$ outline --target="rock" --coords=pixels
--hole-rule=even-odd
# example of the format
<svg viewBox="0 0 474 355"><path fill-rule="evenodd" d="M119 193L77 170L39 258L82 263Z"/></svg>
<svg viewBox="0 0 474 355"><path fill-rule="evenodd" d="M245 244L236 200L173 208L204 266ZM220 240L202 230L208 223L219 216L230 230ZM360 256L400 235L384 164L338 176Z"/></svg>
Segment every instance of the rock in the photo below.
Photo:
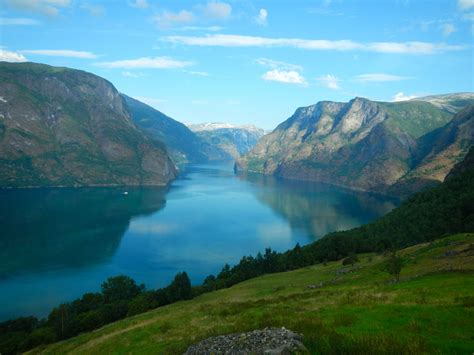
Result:
<svg viewBox="0 0 474 355"><path fill-rule="evenodd" d="M302 352L307 352L307 350L301 342L302 336L283 327L281 328L266 328L262 330L256 330L245 333L237 333L217 336L209 338L189 347L185 353L186 355L209 354L272 354L276 355L291 354L297 351Z"/></svg>

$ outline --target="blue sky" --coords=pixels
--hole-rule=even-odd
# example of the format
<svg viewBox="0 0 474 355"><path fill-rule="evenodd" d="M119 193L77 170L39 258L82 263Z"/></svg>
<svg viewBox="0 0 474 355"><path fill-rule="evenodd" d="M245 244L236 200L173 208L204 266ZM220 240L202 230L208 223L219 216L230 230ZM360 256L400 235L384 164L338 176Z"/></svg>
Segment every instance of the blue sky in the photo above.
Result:
<svg viewBox="0 0 474 355"><path fill-rule="evenodd" d="M87 70L108 79L122 92L146 102L179 121L192 123L209 122L251 123L269 130L291 115L297 107L309 105L322 100L347 101L356 96L385 101L399 100L430 94L473 91L473 68L474 0L400 0L230 1L171 1L149 0L95 1L69 0L0 0L0 59L11 61L32 61Z"/></svg>

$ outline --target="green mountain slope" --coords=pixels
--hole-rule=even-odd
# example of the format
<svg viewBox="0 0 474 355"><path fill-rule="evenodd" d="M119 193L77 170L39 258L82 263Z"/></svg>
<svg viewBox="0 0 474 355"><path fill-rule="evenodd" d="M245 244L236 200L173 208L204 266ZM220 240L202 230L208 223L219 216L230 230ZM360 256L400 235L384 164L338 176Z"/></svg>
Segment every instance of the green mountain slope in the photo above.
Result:
<svg viewBox="0 0 474 355"><path fill-rule="evenodd" d="M288 272L262 276L225 289L205 294L189 301L183 301L117 322L90 333L86 333L59 343L35 349L32 353L51 354L73 353L86 354L123 353L148 353L181 354L192 344L211 336L268 327L284 327L303 333L305 345L312 354L343 353L359 354L376 353L470 353L474 347L472 318L474 314L472 306L474 287L474 255L472 249L474 234L463 234L408 248L399 253L405 261L399 283L393 283L389 274L382 272L382 266L386 259L383 255L367 254L357 256L361 262L344 268L339 261L320 264Z"/></svg>
<svg viewBox="0 0 474 355"><path fill-rule="evenodd" d="M144 135L133 123L121 97L112 84L103 79L92 74L77 70L32 63L11 63L1 62L0 70L0 187L56 186L163 185L176 176L176 169L169 157L163 144Z"/></svg>
<svg viewBox="0 0 474 355"><path fill-rule="evenodd" d="M293 116L279 126L271 133L263 137L252 151L237 161L236 170L250 171L290 178L319 181L363 190L376 191L400 195L405 195L442 181L454 164L463 158L469 145L473 143L472 128L473 117L472 110L468 109L459 113L456 121L452 112L463 104L474 104L474 94L459 94L459 99L455 100L457 94L453 94L440 105L418 100L395 103L374 102L366 99L356 98L348 103L320 102L315 105L298 109ZM439 145L438 153L430 151ZM467 132L449 135L448 131L455 132Z"/></svg>
<svg viewBox="0 0 474 355"><path fill-rule="evenodd" d="M210 144L199 137L183 124L169 117L157 110L139 101L125 95L121 94L124 99L131 116L136 125L141 128L152 137L165 143L174 161L178 163L189 162L201 162L211 160L223 160L228 158L227 154L217 146Z"/></svg>

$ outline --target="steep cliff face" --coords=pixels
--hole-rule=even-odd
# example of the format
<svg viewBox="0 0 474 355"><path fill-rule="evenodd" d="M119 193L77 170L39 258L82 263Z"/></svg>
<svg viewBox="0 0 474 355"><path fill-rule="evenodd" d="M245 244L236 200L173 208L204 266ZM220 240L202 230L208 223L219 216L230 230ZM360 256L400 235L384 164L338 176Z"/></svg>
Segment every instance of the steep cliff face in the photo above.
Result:
<svg viewBox="0 0 474 355"><path fill-rule="evenodd" d="M120 95L111 83L95 75L81 71L32 63L4 63L0 64L0 187L50 186L164 185L176 176L176 169L169 157L163 144L144 135L133 123Z"/></svg>
<svg viewBox="0 0 474 355"><path fill-rule="evenodd" d="M264 130L251 125L241 126L224 123L204 123L202 124L196 124L188 126L194 133L204 141L220 150L224 151L227 155L227 159L238 159L241 155L245 154L253 148L258 141L264 134Z"/></svg>
<svg viewBox="0 0 474 355"><path fill-rule="evenodd" d="M164 142L171 156L176 163L195 162L202 162L212 160L223 160L228 158L227 153L218 147L213 145L202 139L194 133L185 125L171 118L159 111L137 100L122 94L121 95L125 101L134 123L150 136Z"/></svg>
<svg viewBox="0 0 474 355"><path fill-rule="evenodd" d="M462 159L467 152L468 146L473 143L472 132L473 116L470 109L466 109L453 118L452 110L465 104L474 104L474 95L462 94L462 100L453 95L443 96L443 106L439 102L435 105L422 99L398 103L374 102L366 99L356 98L348 103L320 102L315 105L298 109L293 116L281 124L271 133L263 137L253 150L236 162L236 170L251 171L291 178L320 181L365 190L393 193L399 195L407 194L442 180L456 162Z"/></svg>

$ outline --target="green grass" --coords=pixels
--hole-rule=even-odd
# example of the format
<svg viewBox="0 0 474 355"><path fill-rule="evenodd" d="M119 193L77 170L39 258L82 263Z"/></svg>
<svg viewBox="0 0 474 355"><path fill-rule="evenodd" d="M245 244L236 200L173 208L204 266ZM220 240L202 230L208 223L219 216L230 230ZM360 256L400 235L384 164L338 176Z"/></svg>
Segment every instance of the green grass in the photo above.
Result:
<svg viewBox="0 0 474 355"><path fill-rule="evenodd" d="M360 262L352 272L337 275L336 271L342 268L341 261L317 265L279 274L267 275L244 282L227 289L205 294L191 301L180 302L111 324L91 333L86 333L66 341L35 350L32 353L58 354L69 353L99 354L108 353L122 354L129 353L182 353L191 344L213 335L244 331L270 326L284 326L304 334L304 344L311 353L364 353L448 353L471 354L474 350L474 234L462 234L408 248L400 252L406 261L399 283L393 283L390 276L380 270L385 256L372 254L359 255ZM309 290L308 285L318 285L322 281L323 287Z"/></svg>

